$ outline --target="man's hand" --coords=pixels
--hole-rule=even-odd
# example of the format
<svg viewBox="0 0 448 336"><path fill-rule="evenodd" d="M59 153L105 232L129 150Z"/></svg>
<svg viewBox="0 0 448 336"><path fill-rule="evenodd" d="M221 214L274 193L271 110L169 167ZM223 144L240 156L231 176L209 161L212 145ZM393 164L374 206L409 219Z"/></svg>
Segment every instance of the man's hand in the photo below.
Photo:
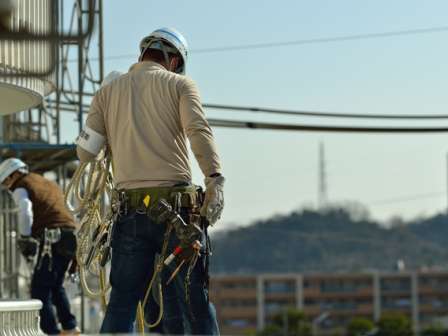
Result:
<svg viewBox="0 0 448 336"><path fill-rule="evenodd" d="M37 254L38 250L39 242L31 236L27 236L21 235L17 242L19 249L24 257L26 258L24 259L30 260Z"/></svg>
<svg viewBox="0 0 448 336"><path fill-rule="evenodd" d="M206 189L204 203L201 209L201 215L205 217L209 221L210 225L214 224L220 219L224 206L224 197L223 190L225 179L223 176L220 175L215 177L207 177L205 180Z"/></svg>

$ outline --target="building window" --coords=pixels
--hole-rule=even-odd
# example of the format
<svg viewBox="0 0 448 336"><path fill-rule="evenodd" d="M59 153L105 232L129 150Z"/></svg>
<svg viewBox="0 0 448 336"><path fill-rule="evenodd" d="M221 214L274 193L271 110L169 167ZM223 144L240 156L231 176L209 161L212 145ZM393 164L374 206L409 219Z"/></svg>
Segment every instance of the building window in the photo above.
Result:
<svg viewBox="0 0 448 336"><path fill-rule="evenodd" d="M280 281L270 281L265 283L264 289L265 293L294 293L295 291L295 284L291 282L285 281L280 282Z"/></svg>
<svg viewBox="0 0 448 336"><path fill-rule="evenodd" d="M255 299L224 299L220 302L220 306L225 307L234 307L232 308L241 307L254 307L258 304L257 303Z"/></svg>
<svg viewBox="0 0 448 336"><path fill-rule="evenodd" d="M407 308L411 307L412 303L410 298L395 298L383 297L382 300L381 304L383 308L393 309L396 308Z"/></svg>
<svg viewBox="0 0 448 336"><path fill-rule="evenodd" d="M317 301L313 300L305 301L305 306L307 306L318 305L321 310L353 310L357 308L357 304L354 300L348 299L322 299Z"/></svg>
<svg viewBox="0 0 448 336"><path fill-rule="evenodd" d="M285 309L289 307L294 307L294 303L290 301L286 300L278 300L274 301L270 301L266 302L265 307L266 312L270 314L272 313L276 313Z"/></svg>
<svg viewBox="0 0 448 336"><path fill-rule="evenodd" d="M442 277L437 277L421 276L419 279L419 286L426 287L431 287L432 289L441 290L448 290L448 278Z"/></svg>
<svg viewBox="0 0 448 336"><path fill-rule="evenodd" d="M332 279L330 280L323 280L320 285L320 290L325 293L334 292L355 292L361 289L368 288L372 288L372 283L369 281L356 280Z"/></svg>
<svg viewBox="0 0 448 336"><path fill-rule="evenodd" d="M430 305L434 308L447 308L448 306L448 300L447 298L443 298L431 296L420 296L420 304L425 305Z"/></svg>
<svg viewBox="0 0 448 336"><path fill-rule="evenodd" d="M227 319L229 320L225 320L224 323L226 326L238 328L242 328L247 327L252 325L251 321L248 319Z"/></svg>
<svg viewBox="0 0 448 336"><path fill-rule="evenodd" d="M223 282L220 284L221 288L228 289L255 289L256 287L256 286L255 282L246 282L248 281L242 282L238 282L234 281L236 282Z"/></svg>
<svg viewBox="0 0 448 336"><path fill-rule="evenodd" d="M396 278L394 279L381 279L381 290L384 291L405 291L409 292L411 289L411 282L409 278Z"/></svg>

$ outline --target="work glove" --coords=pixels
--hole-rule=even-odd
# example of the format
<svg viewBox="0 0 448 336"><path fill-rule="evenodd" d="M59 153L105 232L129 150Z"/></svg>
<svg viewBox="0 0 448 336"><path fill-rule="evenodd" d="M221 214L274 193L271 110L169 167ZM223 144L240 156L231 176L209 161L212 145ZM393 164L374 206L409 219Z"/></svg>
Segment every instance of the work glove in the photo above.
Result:
<svg viewBox="0 0 448 336"><path fill-rule="evenodd" d="M223 176L219 175L215 177L205 177L205 183L206 189L204 203L201 209L201 215L206 218L211 225L215 224L221 217L222 212L224 207L224 197L223 190L225 179Z"/></svg>
<svg viewBox="0 0 448 336"><path fill-rule="evenodd" d="M73 257L71 261L70 265L67 271L68 275L68 277L72 283L79 283L79 276L78 271L79 273L79 268L76 257Z"/></svg>

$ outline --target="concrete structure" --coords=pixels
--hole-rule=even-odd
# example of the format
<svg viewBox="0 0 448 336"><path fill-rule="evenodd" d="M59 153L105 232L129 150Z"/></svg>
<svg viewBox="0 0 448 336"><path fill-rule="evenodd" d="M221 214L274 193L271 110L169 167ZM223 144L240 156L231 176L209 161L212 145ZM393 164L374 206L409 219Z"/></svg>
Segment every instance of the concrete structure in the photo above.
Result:
<svg viewBox="0 0 448 336"><path fill-rule="evenodd" d="M324 334L343 330L353 317L364 317L374 321L387 312L399 312L408 316L412 321L414 330L418 331L435 321L439 321L448 315L448 272L418 272L331 274L270 274L247 276L214 276L211 282L210 293L211 299L216 306L221 329L223 334L243 335L249 331L259 330L269 323L273 315L288 307L295 307L303 311L310 321L324 314L329 314L319 325L319 333Z"/></svg>
<svg viewBox="0 0 448 336"><path fill-rule="evenodd" d="M39 327L39 311L43 304L38 300L13 300L15 301L0 300L0 336L8 336L12 335L17 336L44 336Z"/></svg>

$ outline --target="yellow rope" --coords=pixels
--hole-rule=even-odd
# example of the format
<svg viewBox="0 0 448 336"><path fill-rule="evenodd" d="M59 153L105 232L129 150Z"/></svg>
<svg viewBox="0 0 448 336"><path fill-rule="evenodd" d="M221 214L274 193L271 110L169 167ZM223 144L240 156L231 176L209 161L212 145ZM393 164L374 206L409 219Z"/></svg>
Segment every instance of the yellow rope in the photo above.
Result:
<svg viewBox="0 0 448 336"><path fill-rule="evenodd" d="M100 159L93 162L80 164L67 187L65 194L65 201L69 209L75 214L80 216L81 227L77 235L78 243L77 258L80 270L80 282L84 293L91 298L100 298L104 310L107 303L106 296L111 287L106 280L105 269L99 264L102 257L101 250L97 248L103 234L110 234L113 217L112 210L102 212L102 197L107 196L111 202L114 196L112 183L110 154L104 150ZM155 322L151 323L146 321L145 310L151 292L157 278L164 266L163 262L166 255L169 236L173 227L168 226L165 235L160 258L157 263L154 273L146 290L144 299L137 304L137 323L140 331L143 335L145 327L153 328L161 322L164 310L162 285L158 282L159 314ZM89 286L87 280L89 274L99 276L99 291L94 291ZM90 253L94 253L88 266L87 259ZM78 203L73 205L72 201Z"/></svg>
<svg viewBox="0 0 448 336"><path fill-rule="evenodd" d="M84 293L91 298L101 298L104 308L106 301L106 296L111 287L107 282L104 269L99 265L102 258L101 252L96 246L99 242L103 234L107 232L110 224L111 214L101 208L102 198L108 196L111 200L112 189L110 171L111 164L110 155L104 150L99 159L93 162L85 163L81 163L75 172L65 191L65 201L69 209L76 215L80 216L81 227L77 235L78 243L77 258L80 270L80 282ZM95 291L90 288L87 281L88 274L99 277L99 290ZM87 258L89 253L93 253L90 265L86 265ZM97 236L93 237L94 231L97 231ZM105 211L106 215L102 215Z"/></svg>
<svg viewBox="0 0 448 336"><path fill-rule="evenodd" d="M146 335L145 334L145 326L144 322L145 318L144 317L144 313L143 308L141 302L139 302L137 308L137 324L138 332L140 332L142 336Z"/></svg>
<svg viewBox="0 0 448 336"><path fill-rule="evenodd" d="M102 293L105 293L107 290L107 286L106 273L104 269L101 269L100 272L100 284ZM101 295L101 304L103 312L106 311L107 304L106 295Z"/></svg>
<svg viewBox="0 0 448 336"><path fill-rule="evenodd" d="M139 304L141 307L142 312L137 315L139 319L138 323L142 323L149 328L153 328L157 326L161 321L163 317L164 308L163 299L163 292L161 283L158 284L159 308L159 313L158 317L155 322L151 323L146 321L144 313L152 288L157 277L162 271L164 266L164 261L166 254L168 246L169 237L173 228L169 224L165 233L164 240L161 253L153 274L144 296L143 302L140 301Z"/></svg>

